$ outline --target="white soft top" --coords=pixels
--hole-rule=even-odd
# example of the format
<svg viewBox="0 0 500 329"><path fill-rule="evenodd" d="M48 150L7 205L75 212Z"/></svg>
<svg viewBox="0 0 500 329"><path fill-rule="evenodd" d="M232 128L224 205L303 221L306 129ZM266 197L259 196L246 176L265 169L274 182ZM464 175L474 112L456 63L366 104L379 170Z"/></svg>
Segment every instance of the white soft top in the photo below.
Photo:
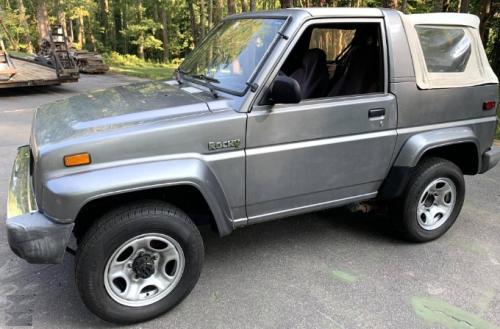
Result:
<svg viewBox="0 0 500 329"><path fill-rule="evenodd" d="M429 13L425 14L421 14L401 15L413 25L444 25L463 26L467 26L478 29L480 21L478 17L474 15L470 14L458 13Z"/></svg>
<svg viewBox="0 0 500 329"><path fill-rule="evenodd" d="M320 17L375 17L383 17L383 14L381 10L377 8L364 8L360 7L356 8L348 7L310 7L306 8L292 8L308 12L311 16Z"/></svg>
<svg viewBox="0 0 500 329"><path fill-rule="evenodd" d="M489 64L479 33L479 19L476 15L453 13L440 13L418 14L407 15L400 13L408 39L415 71L416 81L419 88L424 89L446 88L472 86L493 83L498 83L498 79ZM421 42L417 33L416 27L450 29L459 29L463 30L464 36L470 45L470 53L464 70L460 72L445 72L433 70L428 70ZM452 48L450 39L450 53L458 50ZM445 41L443 44L444 48L447 46ZM443 56L445 59L446 51Z"/></svg>

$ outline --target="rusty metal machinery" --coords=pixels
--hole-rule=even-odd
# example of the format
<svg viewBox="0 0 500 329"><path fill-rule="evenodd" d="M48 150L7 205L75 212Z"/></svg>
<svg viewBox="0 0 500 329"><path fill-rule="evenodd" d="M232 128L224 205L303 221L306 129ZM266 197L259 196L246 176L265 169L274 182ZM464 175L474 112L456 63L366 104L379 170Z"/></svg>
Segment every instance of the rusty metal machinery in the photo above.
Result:
<svg viewBox="0 0 500 329"><path fill-rule="evenodd" d="M91 52L86 50L78 50L74 48L70 48L69 52L73 59L76 63L81 73L90 73L94 74L99 73L104 73L109 70L109 66L104 63L103 57L99 54L95 52Z"/></svg>
<svg viewBox="0 0 500 329"><path fill-rule="evenodd" d="M58 77L78 77L79 73L79 70L69 51L68 42L61 25L52 25L48 37L43 39L40 45L40 50L35 59L38 62L44 65L52 67L56 70Z"/></svg>

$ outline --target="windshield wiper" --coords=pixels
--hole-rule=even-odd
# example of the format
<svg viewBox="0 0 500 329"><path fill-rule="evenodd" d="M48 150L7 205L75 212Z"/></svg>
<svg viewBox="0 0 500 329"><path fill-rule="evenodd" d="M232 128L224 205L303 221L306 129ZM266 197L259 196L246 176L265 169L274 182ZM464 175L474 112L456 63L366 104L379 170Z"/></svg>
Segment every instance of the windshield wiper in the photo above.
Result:
<svg viewBox="0 0 500 329"><path fill-rule="evenodd" d="M208 76L203 74L191 74L190 76L194 78L200 79L205 81L206 82L219 83L221 82L217 79L213 77Z"/></svg>
<svg viewBox="0 0 500 329"><path fill-rule="evenodd" d="M219 83L221 82L217 79L203 74L190 74L184 73L193 78L201 80L205 82L211 93L214 98L218 98L218 94L215 89L212 83Z"/></svg>

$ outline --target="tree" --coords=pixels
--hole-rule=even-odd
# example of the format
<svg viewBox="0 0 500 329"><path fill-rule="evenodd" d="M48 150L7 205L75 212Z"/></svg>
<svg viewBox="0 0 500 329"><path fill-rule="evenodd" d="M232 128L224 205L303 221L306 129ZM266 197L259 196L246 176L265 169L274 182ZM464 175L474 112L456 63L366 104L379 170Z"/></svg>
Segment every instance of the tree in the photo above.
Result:
<svg viewBox="0 0 500 329"><path fill-rule="evenodd" d="M289 8L293 7L293 0L280 0L281 9L282 8Z"/></svg>
<svg viewBox="0 0 500 329"><path fill-rule="evenodd" d="M170 59L169 52L169 46L168 21L168 17L167 13L166 6L165 4L161 4L160 14L162 27L162 31L163 51L163 61L167 63Z"/></svg>
<svg viewBox="0 0 500 329"><path fill-rule="evenodd" d="M22 29L23 40L26 48L27 53L33 53L33 49L29 34L30 33L29 26L26 15L26 11L23 0L17 0L17 6L19 21L20 26Z"/></svg>
<svg viewBox="0 0 500 329"><path fill-rule="evenodd" d="M228 15L232 15L236 13L236 5L235 0L227 0L228 14Z"/></svg>
<svg viewBox="0 0 500 329"><path fill-rule="evenodd" d="M407 0L402 0L401 3L400 11L404 13L406 13L407 4Z"/></svg>
<svg viewBox="0 0 500 329"><path fill-rule="evenodd" d="M213 0L215 1L215 5L213 19L213 23L214 25L218 23L222 19L223 15L223 9L224 5L223 4L223 0Z"/></svg>
<svg viewBox="0 0 500 329"><path fill-rule="evenodd" d="M247 12L248 10L248 4L247 0L241 0L242 13L243 12Z"/></svg>
<svg viewBox="0 0 500 329"><path fill-rule="evenodd" d="M188 3L190 19L191 33L194 45L197 45L197 33L195 20L195 16L193 0L188 0Z"/></svg>
<svg viewBox="0 0 500 329"><path fill-rule="evenodd" d="M495 13L495 10L492 10L492 0L481 0L480 22L479 28L479 32L482 40L485 45L488 39L487 30L488 23L491 18Z"/></svg>
<svg viewBox="0 0 500 329"><path fill-rule="evenodd" d="M57 13L57 19L58 23L62 26L64 35L68 36L66 22L66 17L64 5L64 0L55 0L55 5Z"/></svg>
<svg viewBox="0 0 500 329"><path fill-rule="evenodd" d="M43 39L49 36L49 20L46 3L45 0L37 0L35 1L36 7L36 20L38 28L40 39Z"/></svg>
<svg viewBox="0 0 500 329"><path fill-rule="evenodd" d="M462 13L468 13L469 11L469 0L461 0L460 3L459 11Z"/></svg>
<svg viewBox="0 0 500 329"><path fill-rule="evenodd" d="M200 13L200 40L204 38L206 32L205 29L205 2L204 0L200 0L200 9L199 7Z"/></svg>
<svg viewBox="0 0 500 329"><path fill-rule="evenodd" d="M213 25L213 13L214 15L213 8L213 0L208 0L208 29L211 29Z"/></svg>
<svg viewBox="0 0 500 329"><path fill-rule="evenodd" d="M441 12L443 9L443 0L433 0L432 4L433 4L432 12Z"/></svg>

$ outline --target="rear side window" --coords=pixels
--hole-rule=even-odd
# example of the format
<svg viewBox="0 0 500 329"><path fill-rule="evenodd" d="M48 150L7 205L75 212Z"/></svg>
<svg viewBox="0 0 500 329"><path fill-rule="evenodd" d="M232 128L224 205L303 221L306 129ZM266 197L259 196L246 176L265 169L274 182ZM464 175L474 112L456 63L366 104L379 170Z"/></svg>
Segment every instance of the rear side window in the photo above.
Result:
<svg viewBox="0 0 500 329"><path fill-rule="evenodd" d="M426 66L428 72L464 72L471 56L472 48L472 44L470 39L463 28L445 27L415 26L424 56Z"/></svg>

